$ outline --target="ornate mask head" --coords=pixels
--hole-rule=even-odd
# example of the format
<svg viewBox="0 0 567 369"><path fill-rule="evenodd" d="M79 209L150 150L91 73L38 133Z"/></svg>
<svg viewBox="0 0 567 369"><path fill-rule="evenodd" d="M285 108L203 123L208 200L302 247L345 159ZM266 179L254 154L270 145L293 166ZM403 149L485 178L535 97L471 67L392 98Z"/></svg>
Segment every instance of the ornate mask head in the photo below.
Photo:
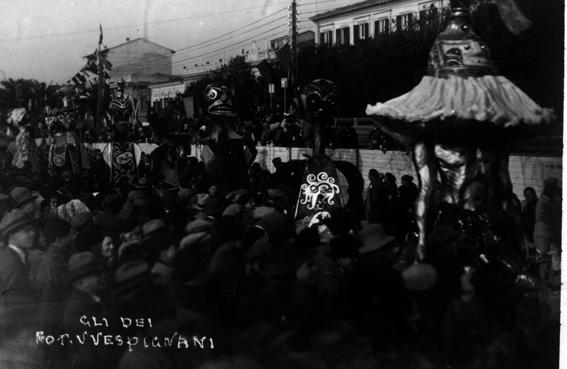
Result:
<svg viewBox="0 0 567 369"><path fill-rule="evenodd" d="M234 110L234 102L233 93L227 86L218 84L210 84L205 90L204 96L208 114L216 116L227 116L231 117L236 116L236 112Z"/></svg>
<svg viewBox="0 0 567 369"><path fill-rule="evenodd" d="M318 79L311 82L304 87L302 94L302 98L305 110L308 115L312 114L319 115L331 115L336 112L338 104L338 90L336 86L332 81L324 79Z"/></svg>
<svg viewBox="0 0 567 369"><path fill-rule="evenodd" d="M469 14L467 10L460 8L453 8L451 12L447 26L444 31L439 34L430 52L429 61L429 71L430 75L438 77L445 77L451 74L465 76L478 76L496 74L496 69L491 59L490 53L486 44L475 34L470 25Z"/></svg>

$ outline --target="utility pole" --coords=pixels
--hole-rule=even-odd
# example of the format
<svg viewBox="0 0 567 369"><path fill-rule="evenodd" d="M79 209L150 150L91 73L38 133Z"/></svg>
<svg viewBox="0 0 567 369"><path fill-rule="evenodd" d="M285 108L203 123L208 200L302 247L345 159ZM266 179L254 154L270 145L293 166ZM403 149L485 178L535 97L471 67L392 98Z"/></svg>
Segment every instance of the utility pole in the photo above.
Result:
<svg viewBox="0 0 567 369"><path fill-rule="evenodd" d="M102 28L100 25L100 34L98 48L97 52L98 64L98 78L97 101L97 106L96 127L96 131L99 132L102 126L103 104L103 80L104 76L103 69L103 62L101 56L102 41L103 39L102 32Z"/></svg>
<svg viewBox="0 0 567 369"><path fill-rule="evenodd" d="M298 54L297 41L298 21L297 4L296 0L292 0L292 2L289 8L290 10L290 61L291 61L289 70L288 71L288 78L290 86L291 86L290 91L292 91L292 100L299 87L298 84ZM287 110L285 106L283 111Z"/></svg>

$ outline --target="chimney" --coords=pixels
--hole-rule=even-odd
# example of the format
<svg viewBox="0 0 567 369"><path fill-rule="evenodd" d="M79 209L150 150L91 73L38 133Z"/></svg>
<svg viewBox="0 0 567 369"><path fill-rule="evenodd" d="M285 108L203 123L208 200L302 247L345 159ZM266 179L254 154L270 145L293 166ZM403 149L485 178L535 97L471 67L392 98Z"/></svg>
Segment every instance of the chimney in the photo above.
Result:
<svg viewBox="0 0 567 369"><path fill-rule="evenodd" d="M126 42L129 42L130 40L130 38L128 37L126 37Z"/></svg>

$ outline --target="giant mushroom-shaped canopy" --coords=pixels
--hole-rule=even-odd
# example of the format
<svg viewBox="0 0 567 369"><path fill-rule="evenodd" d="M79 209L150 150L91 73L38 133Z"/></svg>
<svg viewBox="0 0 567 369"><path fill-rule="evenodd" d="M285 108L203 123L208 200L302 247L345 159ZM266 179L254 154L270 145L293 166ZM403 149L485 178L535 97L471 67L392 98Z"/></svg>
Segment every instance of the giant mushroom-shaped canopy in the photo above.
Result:
<svg viewBox="0 0 567 369"><path fill-rule="evenodd" d="M405 94L386 102L367 106L366 114L375 117L384 130L406 144L425 139L463 144L494 143L528 137L540 132L542 127L550 125L555 119L552 109L542 108L520 89L504 76L499 75L493 63L487 46L471 28L468 10L461 8L453 8L450 13L447 26L438 36L430 52L428 68L429 72L414 89Z"/></svg>

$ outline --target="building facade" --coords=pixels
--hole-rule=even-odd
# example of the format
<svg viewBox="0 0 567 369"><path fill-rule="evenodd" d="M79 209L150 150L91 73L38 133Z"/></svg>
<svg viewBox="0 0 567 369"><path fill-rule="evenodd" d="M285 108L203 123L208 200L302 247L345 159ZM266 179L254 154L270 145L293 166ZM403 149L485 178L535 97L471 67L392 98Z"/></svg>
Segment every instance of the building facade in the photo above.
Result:
<svg viewBox="0 0 567 369"><path fill-rule="evenodd" d="M125 93L132 98L134 105L134 119L142 122L147 121L151 98L151 91L149 86L153 84L164 83L168 83L176 78L172 75L172 57L175 51L144 38L139 38L132 40L127 38L126 42L106 49L108 61L112 64L112 68L109 73L112 85L123 81L125 84Z"/></svg>
<svg viewBox="0 0 567 369"><path fill-rule="evenodd" d="M157 79L172 75L172 57L176 51L163 46L143 38L139 38L132 40L126 39L126 42L107 49L108 53L108 59L112 64L112 69L110 75L112 80L117 81L123 80L126 82L151 82Z"/></svg>
<svg viewBox="0 0 567 369"><path fill-rule="evenodd" d="M316 25L315 42L320 45L336 46L353 45L359 40L371 38L382 33L392 32L398 29L408 29L416 19L429 12L435 12L442 8L449 6L449 0L369 0L321 13L309 18Z"/></svg>
<svg viewBox="0 0 567 369"><path fill-rule="evenodd" d="M297 38L297 43L299 48L313 46L315 43L315 32L311 30L308 30L303 32L298 33ZM285 45L289 43L289 34L281 37L274 39L270 41L271 49L274 50L278 50L285 46Z"/></svg>

